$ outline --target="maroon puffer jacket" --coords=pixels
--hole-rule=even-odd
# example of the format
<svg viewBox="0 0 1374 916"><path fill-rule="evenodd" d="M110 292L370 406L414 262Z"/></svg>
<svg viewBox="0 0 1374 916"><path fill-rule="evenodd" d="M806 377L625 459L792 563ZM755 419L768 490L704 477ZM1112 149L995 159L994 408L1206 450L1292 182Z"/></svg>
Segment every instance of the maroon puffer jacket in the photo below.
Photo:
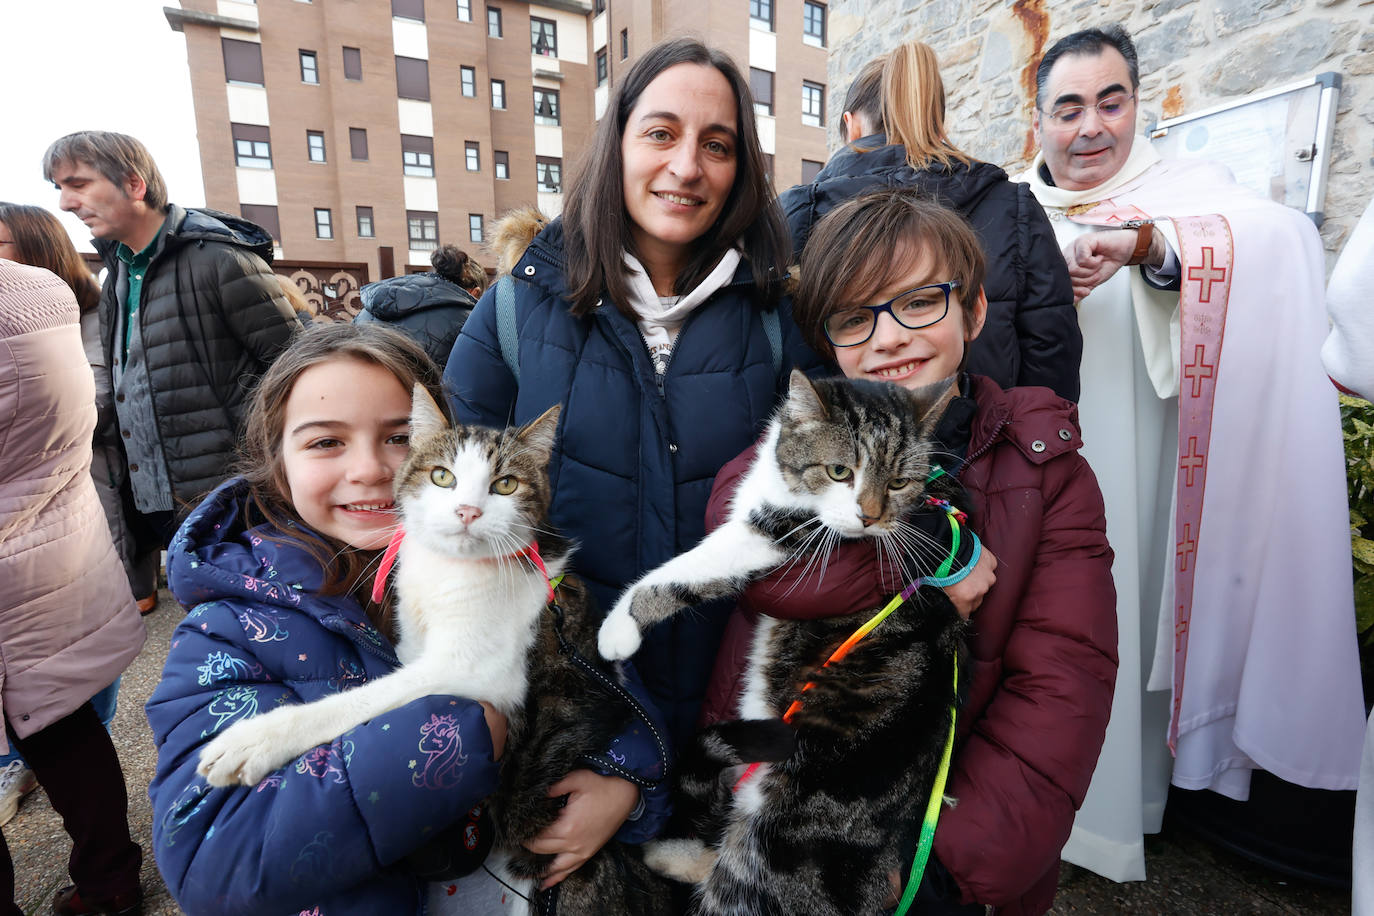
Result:
<svg viewBox="0 0 1374 916"><path fill-rule="evenodd" d="M958 477L971 497L970 524L997 558L996 583L973 616L967 701L959 713L958 743L946 791L959 804L942 812L934 847L936 857L959 883L966 903L994 904L999 914L1040 914L1049 909L1056 892L1060 854L1095 768L1109 716L1117 666L1115 598L1102 498L1094 475L1080 454L1076 407L1042 388L1001 389L988 378L969 376L976 405L965 467ZM876 551L858 543L831 556L822 584L809 577L801 589L778 573L749 587L727 629L703 715L703 722L732 718L754 619L759 612L782 618L814 618L881 607L898 588L876 565ZM719 471L708 507L707 526L712 530L725 520L728 502L755 453L752 448Z"/></svg>

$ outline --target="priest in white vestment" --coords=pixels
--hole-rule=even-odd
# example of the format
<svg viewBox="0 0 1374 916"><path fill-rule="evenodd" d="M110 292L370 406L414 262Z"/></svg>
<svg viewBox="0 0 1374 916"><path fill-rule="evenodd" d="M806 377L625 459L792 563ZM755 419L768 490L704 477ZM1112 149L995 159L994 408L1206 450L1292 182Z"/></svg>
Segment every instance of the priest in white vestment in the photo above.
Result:
<svg viewBox="0 0 1374 916"><path fill-rule="evenodd" d="M1118 598L1120 667L1111 721L1093 782L1062 857L1117 881L1145 878L1143 834L1159 831L1169 782L1245 800L1256 767L1299 785L1330 790L1356 787L1364 720L1355 632L1343 454L1336 395L1322 368L1324 260L1319 236L1306 216L1240 188L1225 167L1203 162L1164 162L1135 130L1139 81L1134 48L1123 29L1074 33L1048 50L1039 70L1034 127L1041 151L1023 176L1050 217L1070 268L1084 341L1080 409L1085 455L1103 488Z"/></svg>

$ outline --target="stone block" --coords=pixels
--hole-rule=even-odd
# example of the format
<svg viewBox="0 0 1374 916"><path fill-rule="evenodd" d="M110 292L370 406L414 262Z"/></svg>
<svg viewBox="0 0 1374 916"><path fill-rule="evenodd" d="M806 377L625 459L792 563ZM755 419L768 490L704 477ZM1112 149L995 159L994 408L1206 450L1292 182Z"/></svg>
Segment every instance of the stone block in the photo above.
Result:
<svg viewBox="0 0 1374 916"><path fill-rule="evenodd" d="M1358 28L1352 23L1339 23L1322 19L1309 19L1292 27L1250 39L1234 49L1205 71L1203 83L1222 95L1245 95L1287 79L1308 75L1319 67L1327 58L1347 51Z"/></svg>
<svg viewBox="0 0 1374 916"><path fill-rule="evenodd" d="M1187 49L1200 43L1201 38L1192 13L1186 13L1164 20L1134 36L1141 74L1161 72L1171 63L1183 56Z"/></svg>
<svg viewBox="0 0 1374 916"><path fill-rule="evenodd" d="M1215 0L1213 15L1217 37L1223 37L1287 15L1304 4L1304 0Z"/></svg>
<svg viewBox="0 0 1374 916"><path fill-rule="evenodd" d="M991 31L984 43L980 77L985 82L993 80L1008 72L1013 65L1012 44L1006 35L999 31Z"/></svg>

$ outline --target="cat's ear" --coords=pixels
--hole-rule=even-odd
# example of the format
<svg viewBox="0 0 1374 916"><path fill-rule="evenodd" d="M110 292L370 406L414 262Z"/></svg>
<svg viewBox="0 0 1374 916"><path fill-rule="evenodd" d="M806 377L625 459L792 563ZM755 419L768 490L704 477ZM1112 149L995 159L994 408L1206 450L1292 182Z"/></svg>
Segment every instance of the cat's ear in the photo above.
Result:
<svg viewBox="0 0 1374 916"><path fill-rule="evenodd" d="M958 392L957 375L910 391L909 394L916 406L916 410L921 419L920 423L923 434L931 433Z"/></svg>
<svg viewBox="0 0 1374 916"><path fill-rule="evenodd" d="M413 389L410 422L410 436L412 441L433 436L447 429L448 425L442 411L426 387L416 382Z"/></svg>
<svg viewBox="0 0 1374 916"><path fill-rule="evenodd" d="M793 369L789 379L789 394L784 408L787 416L793 422L821 421L827 419L828 413L825 404L815 386L807 376L799 369Z"/></svg>
<svg viewBox="0 0 1374 916"><path fill-rule="evenodd" d="M525 446L533 449L542 454L543 461L547 462L551 456L555 440L558 421L561 411L561 404L555 404L539 417L522 427L516 434L516 438Z"/></svg>

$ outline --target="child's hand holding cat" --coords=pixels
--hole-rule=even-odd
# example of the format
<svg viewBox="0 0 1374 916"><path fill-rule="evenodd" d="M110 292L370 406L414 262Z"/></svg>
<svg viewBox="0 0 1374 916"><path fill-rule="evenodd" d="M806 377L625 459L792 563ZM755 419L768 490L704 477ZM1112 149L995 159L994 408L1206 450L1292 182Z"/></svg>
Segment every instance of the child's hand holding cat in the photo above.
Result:
<svg viewBox="0 0 1374 916"><path fill-rule="evenodd" d="M997 559L984 544L978 560L969 574L955 584L944 587L945 592L959 614L964 620L968 620L981 604L984 597L996 581Z"/></svg>
<svg viewBox="0 0 1374 916"><path fill-rule="evenodd" d="M616 776L602 776L590 770L579 769L573 771L549 788L549 797L567 796L567 800L557 819L525 846L533 853L555 856L540 888L548 888L560 882L582 865L613 837L638 804L640 795L638 787Z"/></svg>

